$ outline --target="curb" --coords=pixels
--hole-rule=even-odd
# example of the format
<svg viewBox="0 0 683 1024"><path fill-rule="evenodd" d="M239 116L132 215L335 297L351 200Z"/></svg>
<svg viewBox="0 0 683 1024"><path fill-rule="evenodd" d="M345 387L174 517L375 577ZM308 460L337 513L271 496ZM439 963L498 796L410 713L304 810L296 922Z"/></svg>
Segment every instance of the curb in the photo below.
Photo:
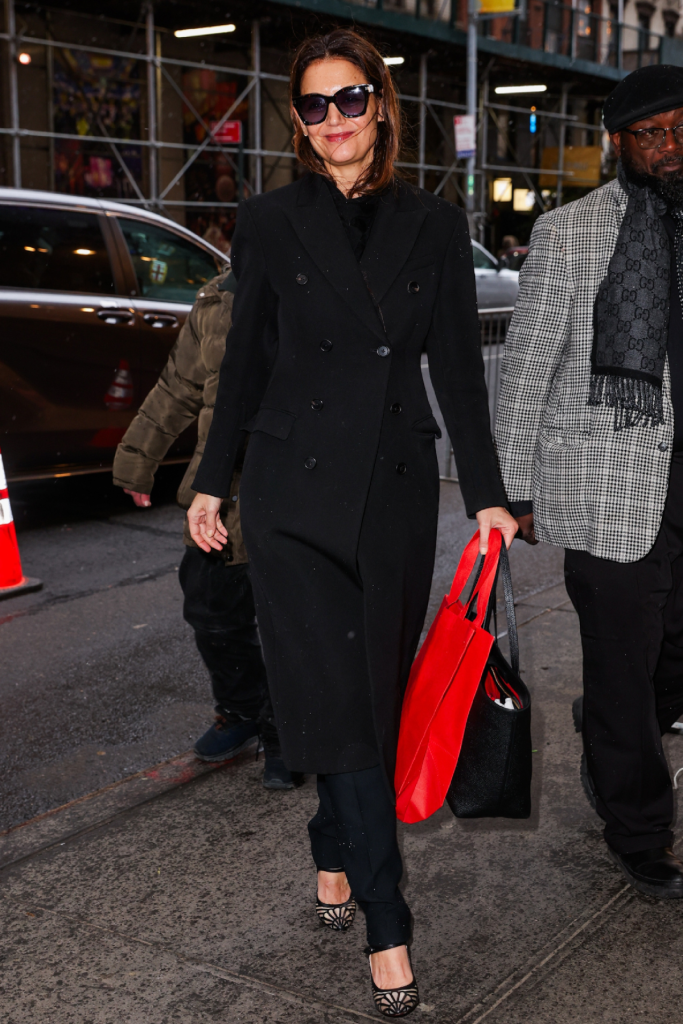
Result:
<svg viewBox="0 0 683 1024"><path fill-rule="evenodd" d="M106 823L123 813L157 798L165 793L219 770L234 770L254 759L256 743L255 737L251 747L231 760L218 763L209 763L198 760L192 751L188 751L48 811L0 833L0 871L38 853L65 842Z"/></svg>

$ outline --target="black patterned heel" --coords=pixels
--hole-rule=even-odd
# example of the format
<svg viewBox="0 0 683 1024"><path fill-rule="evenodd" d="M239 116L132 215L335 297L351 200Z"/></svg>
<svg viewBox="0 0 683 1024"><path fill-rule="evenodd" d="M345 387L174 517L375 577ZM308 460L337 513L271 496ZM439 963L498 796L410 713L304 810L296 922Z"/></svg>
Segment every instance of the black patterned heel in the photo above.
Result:
<svg viewBox="0 0 683 1024"><path fill-rule="evenodd" d="M341 931L346 931L352 924L355 918L357 905L355 900L352 895L348 900L341 904L325 904L317 897L316 906L316 911L320 923L334 930Z"/></svg>
<svg viewBox="0 0 683 1024"><path fill-rule="evenodd" d="M357 906L355 899L352 895L342 904L326 904L316 897L316 911L320 923L334 930L345 931L351 926L355 918ZM339 868L318 868L318 871L322 870L328 873L344 873L344 867Z"/></svg>
<svg viewBox="0 0 683 1024"><path fill-rule="evenodd" d="M385 1016L394 1018L405 1017L416 1009L419 1003L419 996L417 984L414 977L410 984L396 989L381 989L375 984L370 967L374 1004L379 1013ZM369 958L372 954L392 948L397 948L398 943L374 947L366 946L365 953Z"/></svg>

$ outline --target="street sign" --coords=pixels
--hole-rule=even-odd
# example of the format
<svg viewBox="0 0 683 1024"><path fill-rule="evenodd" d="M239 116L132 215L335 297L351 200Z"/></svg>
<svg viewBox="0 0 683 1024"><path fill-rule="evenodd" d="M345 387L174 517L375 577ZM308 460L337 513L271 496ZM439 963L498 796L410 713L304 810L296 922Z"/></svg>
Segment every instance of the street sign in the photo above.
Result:
<svg viewBox="0 0 683 1024"><path fill-rule="evenodd" d="M460 115L454 117L454 124L456 153L458 158L467 158L475 156L476 152L475 116L471 115Z"/></svg>
<svg viewBox="0 0 683 1024"><path fill-rule="evenodd" d="M218 122L211 122L211 131L215 141L222 144L242 144L242 120L227 120L221 124Z"/></svg>

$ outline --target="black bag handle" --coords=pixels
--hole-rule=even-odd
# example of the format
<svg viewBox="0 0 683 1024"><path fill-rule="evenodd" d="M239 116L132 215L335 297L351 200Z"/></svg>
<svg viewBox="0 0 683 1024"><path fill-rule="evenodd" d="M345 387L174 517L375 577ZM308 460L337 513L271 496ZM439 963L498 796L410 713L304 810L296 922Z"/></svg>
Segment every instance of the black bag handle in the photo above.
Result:
<svg viewBox="0 0 683 1024"><path fill-rule="evenodd" d="M498 578L502 576L506 616L507 621L510 653L510 664L515 674L519 677L519 645L511 573L508 553L504 540L500 550L498 572L492 593L485 628L489 629L491 617L495 617ZM495 630L494 637L497 633L497 626L493 626Z"/></svg>
<svg viewBox="0 0 683 1024"><path fill-rule="evenodd" d="M500 551L499 571L502 578L508 630L511 666L516 675L519 676L519 645L511 573L508 552L504 541Z"/></svg>

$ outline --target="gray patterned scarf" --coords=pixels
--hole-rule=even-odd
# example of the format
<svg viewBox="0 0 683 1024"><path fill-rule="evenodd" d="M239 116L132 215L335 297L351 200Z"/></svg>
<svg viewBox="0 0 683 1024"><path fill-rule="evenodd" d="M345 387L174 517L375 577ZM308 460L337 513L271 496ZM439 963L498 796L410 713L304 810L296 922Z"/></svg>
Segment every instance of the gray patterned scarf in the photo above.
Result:
<svg viewBox="0 0 683 1024"><path fill-rule="evenodd" d="M630 197L606 276L599 288L594 307L594 336L591 361L592 365L588 405L615 408L614 431L619 431L648 421L653 428L663 423L662 379L664 371L669 319L670 259L669 240L660 216L667 211L666 202L647 187L640 187L627 179L620 163L618 173L620 183ZM677 257L679 252L680 222L677 222Z"/></svg>

